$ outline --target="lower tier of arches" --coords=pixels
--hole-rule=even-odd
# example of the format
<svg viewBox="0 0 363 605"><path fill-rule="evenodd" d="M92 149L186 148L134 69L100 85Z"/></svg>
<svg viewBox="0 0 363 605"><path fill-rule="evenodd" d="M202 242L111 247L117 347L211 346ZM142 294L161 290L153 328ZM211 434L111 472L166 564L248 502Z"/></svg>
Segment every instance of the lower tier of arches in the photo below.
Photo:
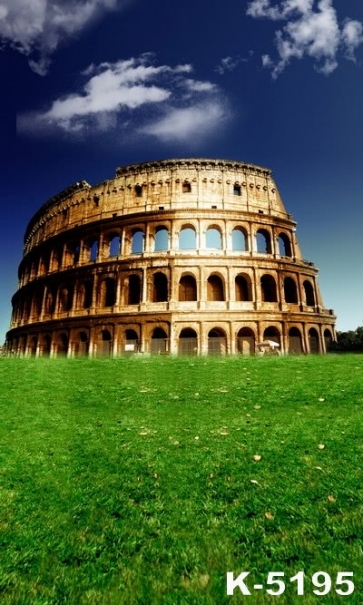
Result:
<svg viewBox="0 0 363 605"><path fill-rule="evenodd" d="M71 322L62 322L62 327L58 324L31 326L10 331L6 345L7 354L17 356L55 357L60 356L75 357L79 356L102 357L139 354L233 355L326 353L335 337L334 325L327 322L281 321L271 320L249 321L218 319L199 320L195 318L174 320L166 317L151 318L145 317L139 321L134 317L127 321L114 319L94 322L80 321L76 325Z"/></svg>

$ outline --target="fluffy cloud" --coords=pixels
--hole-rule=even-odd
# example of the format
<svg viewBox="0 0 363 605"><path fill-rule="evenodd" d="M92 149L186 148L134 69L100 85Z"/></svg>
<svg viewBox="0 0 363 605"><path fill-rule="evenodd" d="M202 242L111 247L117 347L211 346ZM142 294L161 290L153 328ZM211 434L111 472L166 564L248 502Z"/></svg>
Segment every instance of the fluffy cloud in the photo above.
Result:
<svg viewBox="0 0 363 605"><path fill-rule="evenodd" d="M346 19L343 25L339 24L337 14L331 0L283 0L279 3L272 4L270 0L252 0L248 6L246 14L254 18L265 18L275 21L287 21L283 28L275 32L275 43L279 57L278 61L273 61L269 55L263 55L262 60L263 66L271 68L273 77L277 77L294 58L300 59L307 55L315 61L316 69L326 75L335 70L338 64L338 56L340 49L348 59L355 60L355 51L363 41L363 27L361 22L350 19Z"/></svg>
<svg viewBox="0 0 363 605"><path fill-rule="evenodd" d="M192 131L200 136L205 136L209 131L219 127L227 118L226 104L217 86L209 81L197 80L191 77L193 69L188 63L172 67L167 65L155 65L153 55L147 53L138 57L111 63L103 63L97 66L91 65L82 74L86 80L81 91L75 92L54 100L47 109L19 115L17 120L18 132L23 134L42 135L62 132L71 135L83 136L117 127L121 130L144 135L152 135L164 141L171 140L181 140L189 136Z"/></svg>
<svg viewBox="0 0 363 605"><path fill-rule="evenodd" d="M144 133L155 136L164 142L178 141L183 142L187 141L193 147L193 140L196 145L201 139L214 134L229 117L223 102L219 99L205 101L185 108L170 108L166 111L164 116L147 125L140 130Z"/></svg>
<svg viewBox="0 0 363 605"><path fill-rule="evenodd" d="M41 75L46 74L50 64L50 57L62 40L75 35L108 10L116 9L124 5L129 0L0 0L0 38L3 44L7 44L29 57L29 64L34 71Z"/></svg>

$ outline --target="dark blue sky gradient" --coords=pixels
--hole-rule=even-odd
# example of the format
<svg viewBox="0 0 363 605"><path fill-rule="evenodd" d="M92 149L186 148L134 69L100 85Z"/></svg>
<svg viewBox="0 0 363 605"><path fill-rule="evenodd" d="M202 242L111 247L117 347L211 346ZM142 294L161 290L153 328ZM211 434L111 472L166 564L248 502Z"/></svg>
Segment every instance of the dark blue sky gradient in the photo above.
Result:
<svg viewBox="0 0 363 605"><path fill-rule="evenodd" d="M3 251L1 258L0 343L4 340L9 325L11 309L10 300L17 287L17 269L22 253L22 239L28 220L45 201L73 182L84 179L93 184L114 177L116 166L156 159L176 157L211 157L240 160L271 168L287 209L297 221L297 236L305 259L313 261L320 270L319 282L326 308L333 308L338 316L337 329L354 329L363 323L362 247L363 203L362 179L363 105L363 44L357 49L355 63L339 55L337 69L328 76L316 72L314 60L308 57L292 61L275 81L261 63L261 55L268 53L275 59L274 32L281 24L245 16L247 2L228 0L224 3L160 0L156 2L137 0L122 11L106 14L90 28L67 40L54 52L49 73L42 78L31 70L25 56L8 48L0 52L0 169ZM91 63L114 62L138 56L146 52L155 53L155 65L193 64L194 71L191 77L218 85L228 119L224 127L211 124L209 137L190 137L190 141L162 140L137 134L138 118L134 118L134 130L115 127L103 132L87 132L79 137L54 133L48 137L15 133L16 114L48 109L55 99L80 91L86 79L81 74ZM336 1L335 6L341 23L347 17L363 21L363 5L361 0ZM214 69L225 56L243 59L233 70L222 75ZM140 119L155 108L146 106Z"/></svg>

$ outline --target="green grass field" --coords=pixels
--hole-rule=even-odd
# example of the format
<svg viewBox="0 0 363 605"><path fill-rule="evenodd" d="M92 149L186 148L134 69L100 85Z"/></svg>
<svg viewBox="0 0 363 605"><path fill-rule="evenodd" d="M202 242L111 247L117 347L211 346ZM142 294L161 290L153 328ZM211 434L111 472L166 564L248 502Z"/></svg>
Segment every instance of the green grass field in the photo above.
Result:
<svg viewBox="0 0 363 605"><path fill-rule="evenodd" d="M363 603L363 355L268 358L132 358L105 360L0 359L0 604L209 605L275 603ZM268 596L265 589L253 590L254 583L265 584L269 571L285 572L286 589L282 597ZM251 572L247 582L252 596L244 596L236 589L234 597L226 595L226 572ZM335 595L337 571L354 571L355 592L348 597ZM314 595L311 579L318 570L331 574L332 590L325 596ZM304 569L304 596L297 596L297 583L288 579Z"/></svg>

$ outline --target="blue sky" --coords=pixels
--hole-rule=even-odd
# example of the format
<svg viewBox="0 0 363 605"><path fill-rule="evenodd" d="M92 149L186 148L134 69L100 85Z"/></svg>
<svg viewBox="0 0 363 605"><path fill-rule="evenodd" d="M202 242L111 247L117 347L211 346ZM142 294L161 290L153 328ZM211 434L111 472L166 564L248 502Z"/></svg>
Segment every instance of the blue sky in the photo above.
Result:
<svg viewBox="0 0 363 605"><path fill-rule="evenodd" d="M298 223L297 236L304 256L320 269L319 282L326 308L335 309L338 330L354 329L363 323L362 247L363 203L362 181L363 103L363 3L359 0L227 0L223 3L192 0L86 0L0 0L0 173L3 251L1 258L0 341L4 340L11 313L10 299L17 286L17 267L21 259L23 234L30 216L48 199L72 183L84 179L93 185L113 176L118 165L172 157L207 157L240 160L271 168L286 207Z"/></svg>

